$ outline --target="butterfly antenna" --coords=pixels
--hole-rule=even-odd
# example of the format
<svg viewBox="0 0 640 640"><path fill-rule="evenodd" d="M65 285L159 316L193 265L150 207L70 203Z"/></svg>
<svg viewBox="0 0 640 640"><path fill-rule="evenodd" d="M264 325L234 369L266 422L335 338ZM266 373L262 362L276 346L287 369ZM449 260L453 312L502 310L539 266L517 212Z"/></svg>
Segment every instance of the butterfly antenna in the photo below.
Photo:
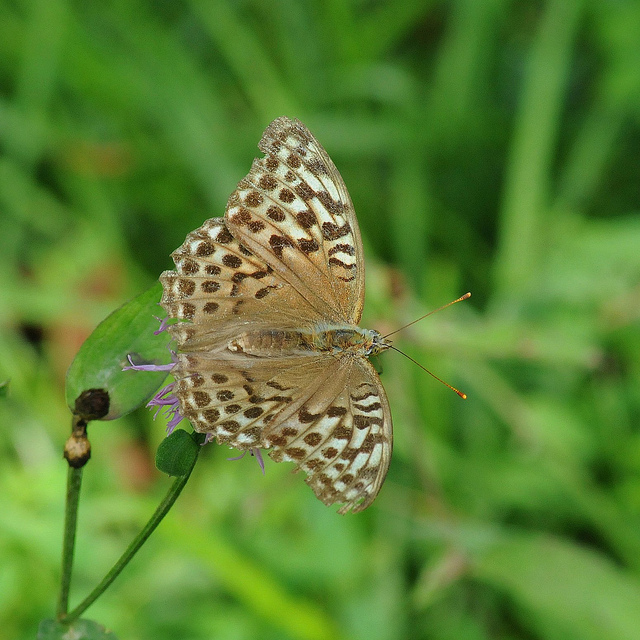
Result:
<svg viewBox="0 0 640 640"><path fill-rule="evenodd" d="M462 296L436 309L425 314L419 318L403 326L384 336L386 338L422 320L427 317L448 307L454 304L467 299L471 297L471 293L467 292ZM444 381L407 354L394 346L390 346L390 348L403 355L432 377L446 386L462 398L466 399L467 395L451 385Z"/></svg>
<svg viewBox="0 0 640 640"><path fill-rule="evenodd" d="M415 320L383 336L385 339L392 335L411 326L416 323L431 315L436 313L454 304L467 299L471 297L471 293L467 292L462 296L457 299L450 302L438 308L427 313Z"/></svg>
<svg viewBox="0 0 640 640"><path fill-rule="evenodd" d="M463 399L467 399L467 395L451 385L444 381L407 354L394 346L390 344L390 348L401 354L407 358L435 379L440 382L453 391Z"/></svg>

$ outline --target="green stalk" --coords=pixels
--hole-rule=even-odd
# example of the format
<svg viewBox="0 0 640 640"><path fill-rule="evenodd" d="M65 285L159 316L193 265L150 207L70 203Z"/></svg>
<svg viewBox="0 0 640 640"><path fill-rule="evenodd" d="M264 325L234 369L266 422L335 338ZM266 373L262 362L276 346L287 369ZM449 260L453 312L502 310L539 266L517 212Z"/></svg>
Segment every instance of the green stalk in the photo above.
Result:
<svg viewBox="0 0 640 640"><path fill-rule="evenodd" d="M74 609L66 615L59 617L60 621L67 624L72 622L82 615L87 608L104 592L121 572L157 527L175 502L188 480L197 460L196 456L186 475L177 477L164 498L155 511L145 526L131 543L120 558L93 591Z"/></svg>
<svg viewBox="0 0 640 640"><path fill-rule="evenodd" d="M83 469L70 467L68 471L65 516L63 542L61 585L57 609L57 618L61 621L67 614L73 560L77 525L77 516Z"/></svg>

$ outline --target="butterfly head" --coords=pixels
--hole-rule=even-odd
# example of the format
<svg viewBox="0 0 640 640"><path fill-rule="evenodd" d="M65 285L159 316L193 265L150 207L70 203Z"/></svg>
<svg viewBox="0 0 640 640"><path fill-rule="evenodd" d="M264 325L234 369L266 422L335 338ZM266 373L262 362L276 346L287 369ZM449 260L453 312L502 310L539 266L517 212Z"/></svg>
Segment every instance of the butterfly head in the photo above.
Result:
<svg viewBox="0 0 640 640"><path fill-rule="evenodd" d="M367 357L376 355L390 348L391 348L391 341L387 338L383 336L378 332L374 330L362 329L362 331L366 339L366 349L365 354Z"/></svg>

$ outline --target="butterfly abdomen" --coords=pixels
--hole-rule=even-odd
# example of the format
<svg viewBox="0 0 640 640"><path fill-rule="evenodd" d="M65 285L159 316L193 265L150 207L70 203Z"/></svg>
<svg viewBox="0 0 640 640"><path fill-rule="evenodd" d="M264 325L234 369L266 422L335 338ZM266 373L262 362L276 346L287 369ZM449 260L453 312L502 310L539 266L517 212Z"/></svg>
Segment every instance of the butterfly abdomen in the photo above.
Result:
<svg viewBox="0 0 640 640"><path fill-rule="evenodd" d="M328 325L302 330L290 329L284 330L274 329L247 331L230 341L228 347L231 352L243 353L257 357L281 357L307 355L314 353L328 353L339 355L348 353L361 356L374 355L387 348L388 344L380 336L377 332L346 324L344 325Z"/></svg>
<svg viewBox="0 0 640 640"><path fill-rule="evenodd" d="M240 352L257 357L269 358L302 355L307 355L314 349L305 332L294 330L269 329L249 331L243 333L229 342L228 349L233 352Z"/></svg>

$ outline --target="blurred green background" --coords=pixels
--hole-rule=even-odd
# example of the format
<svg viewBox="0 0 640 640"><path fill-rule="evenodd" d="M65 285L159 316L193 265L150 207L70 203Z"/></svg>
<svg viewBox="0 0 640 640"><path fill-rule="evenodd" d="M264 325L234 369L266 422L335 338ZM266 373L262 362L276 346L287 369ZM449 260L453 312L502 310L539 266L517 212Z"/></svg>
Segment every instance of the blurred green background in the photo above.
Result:
<svg viewBox="0 0 640 640"><path fill-rule="evenodd" d="M289 465L268 463L265 478L251 458L228 463L225 448L208 446L176 507L117 582L87 613L123 638L252 639L622 640L640 638L640 4L635 0L550 0L546 2L373 0L106 1L4 0L0 1L0 380L11 380L0 405L0 637L33 638L39 621L55 611L66 472L61 452L71 425L64 399L64 374L83 340L106 314L152 284L189 231L223 212L227 197L251 166L263 128L278 115L298 117L314 132L340 168L358 213L367 259L367 304L362 325L388 332L471 289L473 298L400 333L395 344L470 396L466 403L398 354L383 355L383 378L394 416L395 448L388 478L374 506L361 514L342 517L322 505ZM90 424L93 457L84 474L72 607L97 583L150 514L170 482L152 466L165 426L143 409L115 422Z"/></svg>

